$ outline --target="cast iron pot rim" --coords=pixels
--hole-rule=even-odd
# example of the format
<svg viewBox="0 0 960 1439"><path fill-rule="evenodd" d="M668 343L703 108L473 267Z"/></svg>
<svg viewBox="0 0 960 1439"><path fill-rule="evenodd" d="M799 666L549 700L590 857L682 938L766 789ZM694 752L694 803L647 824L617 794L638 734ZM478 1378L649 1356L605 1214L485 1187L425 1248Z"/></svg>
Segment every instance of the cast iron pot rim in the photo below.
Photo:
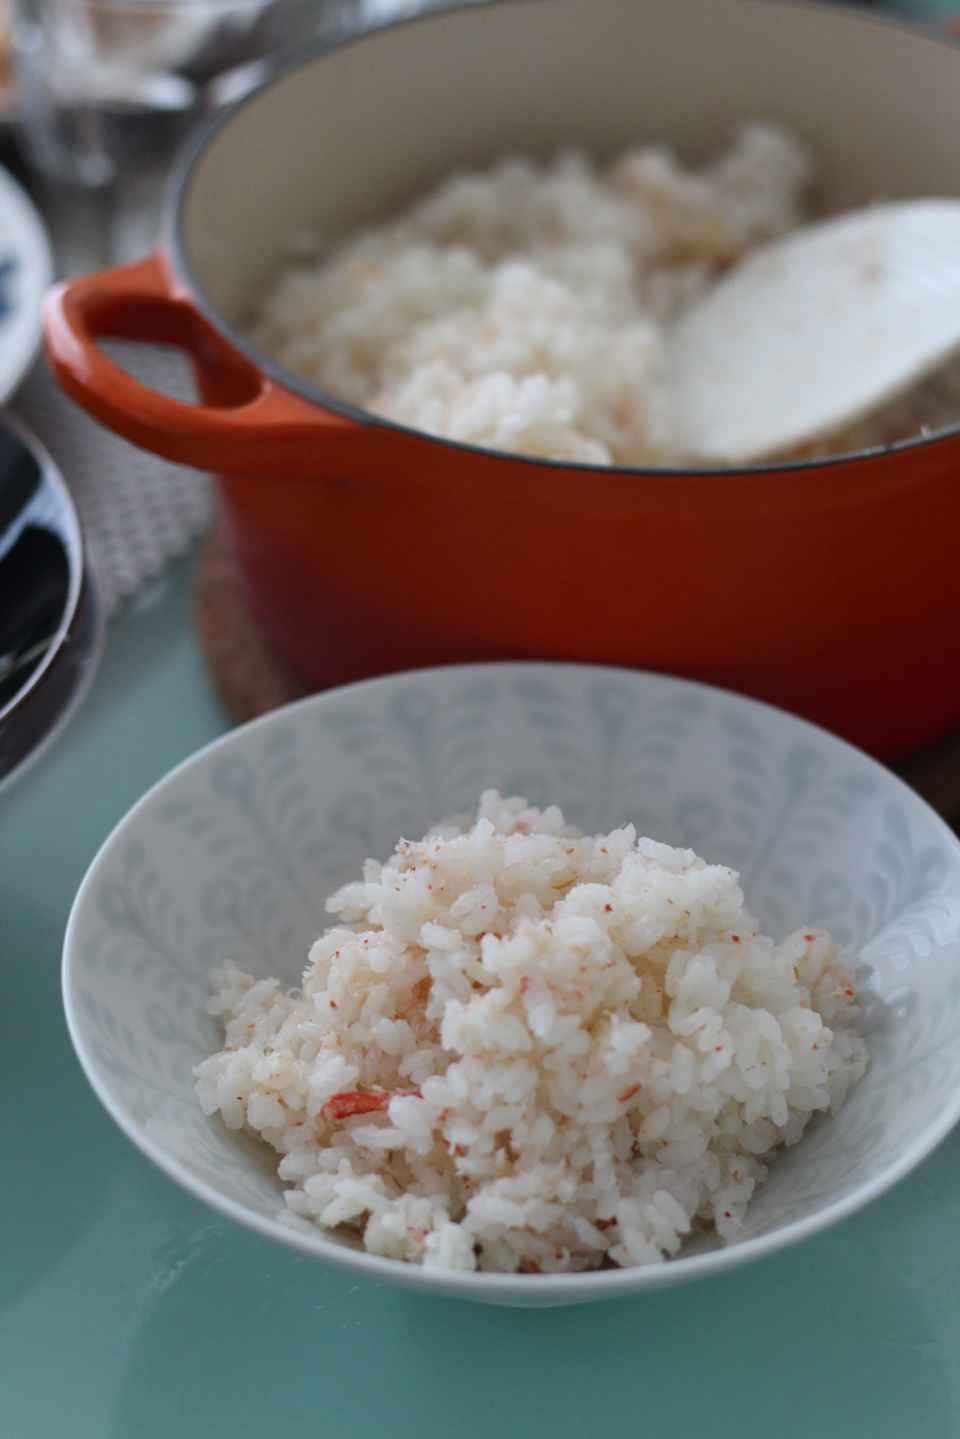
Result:
<svg viewBox="0 0 960 1439"><path fill-rule="evenodd" d="M185 145L171 171L163 209L162 248L171 261L173 271L204 318L247 361L281 387L313 405L365 427L375 427L457 452L522 464L550 471L561 470L595 476L643 477L647 480L714 477L725 478L779 475L804 477L808 472L852 466L862 462L922 450L960 436L960 422L936 431L882 446L812 459L742 465L652 467L604 466L550 459L465 443L394 422L345 401L295 376L267 355L219 312L198 280L186 256L185 212L196 172L206 150L239 113L276 84L338 52L364 43L369 37L408 26L427 25L454 12L480 9L475 0L453 0L442 8L367 25L336 40L318 42L278 56L261 81L202 125ZM843 15L859 24L894 31L939 47L958 48L948 35L913 25L899 17L867 15L850 3L837 4L830 0L739 0L744 6L802 8L834 16ZM551 0L484 0L490 6L544 4ZM958 81L960 85L960 59L958 55Z"/></svg>

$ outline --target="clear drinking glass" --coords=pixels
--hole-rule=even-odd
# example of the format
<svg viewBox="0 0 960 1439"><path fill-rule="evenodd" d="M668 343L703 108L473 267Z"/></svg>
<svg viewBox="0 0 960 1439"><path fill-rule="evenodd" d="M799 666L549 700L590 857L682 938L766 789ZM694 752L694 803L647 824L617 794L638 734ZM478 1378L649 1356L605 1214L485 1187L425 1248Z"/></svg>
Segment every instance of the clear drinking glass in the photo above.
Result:
<svg viewBox="0 0 960 1439"><path fill-rule="evenodd" d="M224 98L234 98L238 87L225 84L225 76L247 74L251 62L311 41L334 40L392 12L421 8L396 0L15 0L13 33L18 112L27 158L42 183L43 198L54 235L61 270L68 272L118 262L149 250L155 242L164 184L173 158L191 127Z"/></svg>

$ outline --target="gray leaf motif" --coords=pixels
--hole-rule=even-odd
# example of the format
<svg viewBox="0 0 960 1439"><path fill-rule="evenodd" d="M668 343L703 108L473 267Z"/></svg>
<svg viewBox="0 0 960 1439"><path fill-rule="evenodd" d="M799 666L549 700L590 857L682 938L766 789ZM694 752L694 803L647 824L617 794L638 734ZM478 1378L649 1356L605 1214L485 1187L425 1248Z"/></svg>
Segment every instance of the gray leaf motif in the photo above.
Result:
<svg viewBox="0 0 960 1439"><path fill-rule="evenodd" d="M402 736L406 747L406 764L415 764L421 783L421 828L450 816L452 809L472 809L484 784L499 782L499 776L490 776L485 762L489 715L499 693L493 681L482 677L436 698L424 684L409 683L396 696L389 709L395 732Z"/></svg>
<svg viewBox="0 0 960 1439"><path fill-rule="evenodd" d="M245 883L232 874L217 874L203 884L199 897L201 914L225 949L228 944L233 951L238 947L253 958L255 972L266 951L272 953L288 948L294 942L295 932L287 917L279 887L267 872L253 874Z"/></svg>
<svg viewBox="0 0 960 1439"><path fill-rule="evenodd" d="M809 886L809 911L811 922L828 928L836 941L843 947L853 946L856 934L865 934L870 915L865 902L856 895L848 879L831 870L817 874Z"/></svg>
<svg viewBox="0 0 960 1439"><path fill-rule="evenodd" d="M222 797L233 801L236 808L245 818L260 852L269 854L283 879L298 898L308 914L316 915L316 898L302 863L302 848L305 837L311 832L313 817L304 778L310 773L300 756L296 729L291 725L266 729L266 737L252 765L238 755L228 755L210 768L210 787Z"/></svg>
<svg viewBox="0 0 960 1439"><path fill-rule="evenodd" d="M750 853L740 866L745 890L770 923L781 930L796 922L796 874L808 870L811 860L824 851L854 813L871 800L876 784L869 775L839 772L809 744L794 743L781 755L760 747L758 736L748 751L739 733L729 753L730 764L740 777L750 774L750 783L740 785L735 794L735 815ZM811 909L810 915L821 923L820 911Z"/></svg>
<svg viewBox="0 0 960 1439"><path fill-rule="evenodd" d="M144 843L134 839L125 846L120 864L120 877L104 883L97 897L97 908L103 923L99 944L84 951L81 961L90 972L101 966L109 974L128 972L134 977L147 971L158 988L168 988L178 979L189 981L191 971L183 958L189 930L184 913L149 861Z"/></svg>
<svg viewBox="0 0 960 1439"><path fill-rule="evenodd" d="M756 886L763 871L771 867L775 860L786 861L798 842L798 835L823 831L826 826L825 819L828 809L822 792L826 763L820 755L804 746L794 746L782 756L763 751L756 745L749 747L737 742L730 750L729 763L741 778L741 794L746 795L745 777L749 775L753 785L765 792L762 819L755 804L741 806L741 814L749 829L754 851L747 862L745 877L752 887ZM770 795L776 796L776 804L770 805Z"/></svg>
<svg viewBox="0 0 960 1439"><path fill-rule="evenodd" d="M316 925L322 916L322 896L317 893L305 852L314 823L307 786L302 781L306 770L299 758L293 725L266 732L267 738L251 760L236 752L228 752L209 766L209 795L191 793L189 797L175 797L158 806L159 818L195 843L217 862L219 876L227 876L251 892L262 917L278 916L293 903ZM208 886L205 905L224 911L224 891L211 897ZM248 923L253 917L249 906L245 912ZM240 915L234 917L242 932Z"/></svg>
<svg viewBox="0 0 960 1439"><path fill-rule="evenodd" d="M374 708L345 705L328 711L318 711L317 720L320 735L332 738L348 762L351 781L356 783L361 777L367 779L377 794L386 802L409 808L420 805L421 788L402 743L398 743L397 727L389 721L388 717Z"/></svg>
<svg viewBox="0 0 960 1439"><path fill-rule="evenodd" d="M145 1034L165 1061L165 1067L178 1088L184 1075L190 1073L197 1052L211 1052L218 1038L217 1027L212 1018L196 1002L196 995L192 994L190 1004L173 1012L168 1004L155 1001L146 1005L143 1012Z"/></svg>
<svg viewBox="0 0 960 1439"><path fill-rule="evenodd" d="M741 870L750 891L750 875L771 828L770 796L780 785L778 758L770 752L764 734L744 718L722 714L719 725L713 727L714 741L708 758L717 771L726 775L726 795L705 795L701 787L691 791L679 787L672 814L672 827L676 842ZM673 753L673 761L683 773L684 755ZM781 828L781 812L778 808L773 817L774 830Z"/></svg>
<svg viewBox="0 0 960 1439"><path fill-rule="evenodd" d="M950 895L944 893L950 862L943 843L917 844L901 804L892 801L883 807L881 834L872 851L872 866L863 889L863 897L858 917L861 927L856 939L863 945L895 922L898 928L909 929L912 944L924 943L929 947L942 941L937 918L946 920L948 936L956 935L956 922Z"/></svg>
<svg viewBox="0 0 960 1439"><path fill-rule="evenodd" d="M229 1131L217 1117L205 1118L193 1099L190 1114L179 1113L175 1123L164 1137L164 1143L175 1159L194 1175L236 1202L272 1218L276 1218L282 1187L276 1175L276 1157L263 1142L241 1131Z"/></svg>
<svg viewBox="0 0 960 1439"><path fill-rule="evenodd" d="M451 811L450 793L461 796L464 809L472 808L484 783L491 781L484 758L490 711L498 696L497 686L483 678L464 684L445 701L435 698L429 685L410 680L394 695L382 717L349 709L331 718L320 712L324 727L352 762L344 772L350 785L331 805L328 800L314 808L308 832L297 831L298 857L308 870L311 890L325 899L331 888L343 881L364 856L384 857L402 835L415 836ZM251 809L251 799L246 775L242 789L234 774L228 774L227 791Z"/></svg>
<svg viewBox="0 0 960 1439"><path fill-rule="evenodd" d="M623 683L608 679L601 679L588 685L586 692L586 705L599 741L600 758L599 769L594 781L595 794L594 827L611 828L618 823L623 796L621 783L622 760L635 702L634 692Z"/></svg>
<svg viewBox="0 0 960 1439"><path fill-rule="evenodd" d="M883 1017L883 1032L893 1074L905 1072L922 1059L931 1057L946 1049L955 1050L960 1036L960 993L955 978L959 947L956 941L943 955L934 955L933 988L925 990L924 1001L919 999L911 981L911 971L925 968L930 975L929 961L912 949L908 936L901 935L905 954L904 975L905 983L882 985L887 1012ZM881 985L874 968L873 985L879 989ZM872 948L865 951L873 958Z"/></svg>
<svg viewBox="0 0 960 1439"><path fill-rule="evenodd" d="M680 814L669 808L666 799L673 778L684 769L684 753L691 744L705 708L703 697L694 691L681 691L651 708L640 707L626 708L622 700L598 685L592 700L604 731L604 806L603 827L634 824L639 833L677 845L695 845L689 825L696 827L703 816L692 809Z"/></svg>
<svg viewBox="0 0 960 1439"><path fill-rule="evenodd" d="M490 754L491 718L499 696L499 689L492 679L482 676L458 688L443 709L442 741L435 756L435 766L442 794L451 796L453 802L439 803L438 809L448 812L473 809L483 789L500 785L504 782L499 772L491 767ZM447 817L436 813L435 818Z"/></svg>
<svg viewBox="0 0 960 1439"><path fill-rule="evenodd" d="M140 1123L146 1123L161 1107L172 1103L183 1103L192 1098L189 1079L190 1065L183 1071L181 1053L177 1062L170 1051L165 1051L162 1043L151 1042L139 1028L136 1032L117 1018L111 1007L82 986L78 991L78 1000L84 1016L98 1068L110 1077L115 1097L120 1096L125 1109ZM204 1042L209 1049L212 1036L205 1033Z"/></svg>
<svg viewBox="0 0 960 1439"><path fill-rule="evenodd" d="M726 779L726 793L722 799L715 792L712 801L704 802L699 792L691 796L682 794L676 805L676 819L684 828L684 843L704 851L743 872L749 865L763 841L764 830L770 819L769 796L776 790L779 758L772 748L769 735L748 715L741 715L724 700L714 702L709 722L697 738L710 762Z"/></svg>
<svg viewBox="0 0 960 1439"><path fill-rule="evenodd" d="M400 690L390 704L389 712L396 725L405 736L410 752L418 759L425 780L429 779L433 772L432 753L435 746L437 723L437 701L424 687L410 685Z"/></svg>
<svg viewBox="0 0 960 1439"><path fill-rule="evenodd" d="M776 1190L756 1204L756 1221L751 1224L748 1214L748 1237L755 1238L780 1228L811 1213L827 1200L835 1201L862 1185L865 1172L884 1166L889 1145L889 1130L881 1119L854 1134L846 1135L844 1144L839 1144L836 1132L830 1135L828 1143L818 1147L816 1141L825 1130L836 1123L836 1116L825 1116L818 1120L803 1140L803 1163L791 1166L790 1183L783 1186L782 1195Z"/></svg>
<svg viewBox="0 0 960 1439"><path fill-rule="evenodd" d="M595 788L597 763L590 736L590 725L570 703L570 696L542 676L530 673L510 678L509 692L519 705L525 730L523 750L532 758L505 776L503 787L511 793L522 794L538 806L559 804L570 821L588 829L596 827L597 799Z"/></svg>
<svg viewBox="0 0 960 1439"><path fill-rule="evenodd" d="M366 857L383 858L384 841L378 825L378 806L372 795L359 789L351 789L331 806L322 826L317 832L307 852L313 867L318 888L326 899L333 890L347 880L359 878L359 866ZM387 831L393 843L405 831L405 824L399 823L394 827L388 826ZM398 822L399 813L393 810L390 819Z"/></svg>

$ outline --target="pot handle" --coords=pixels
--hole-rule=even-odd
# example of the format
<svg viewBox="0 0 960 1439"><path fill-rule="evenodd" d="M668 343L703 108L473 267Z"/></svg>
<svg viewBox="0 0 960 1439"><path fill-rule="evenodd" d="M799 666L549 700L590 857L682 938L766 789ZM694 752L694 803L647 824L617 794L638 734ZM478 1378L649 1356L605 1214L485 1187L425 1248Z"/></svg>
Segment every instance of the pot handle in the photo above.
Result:
<svg viewBox="0 0 960 1439"><path fill-rule="evenodd" d="M307 469L305 447L339 436L357 438L366 428L326 412L275 384L228 344L185 296L177 294L161 254L157 251L145 260L60 284L49 294L45 308L45 347L50 364L63 389L96 419L138 446L173 461L204 470L240 473L266 468L303 474ZM104 337L167 344L181 348L206 369L216 369L226 400L222 405L189 404L148 388L112 362L96 343Z"/></svg>

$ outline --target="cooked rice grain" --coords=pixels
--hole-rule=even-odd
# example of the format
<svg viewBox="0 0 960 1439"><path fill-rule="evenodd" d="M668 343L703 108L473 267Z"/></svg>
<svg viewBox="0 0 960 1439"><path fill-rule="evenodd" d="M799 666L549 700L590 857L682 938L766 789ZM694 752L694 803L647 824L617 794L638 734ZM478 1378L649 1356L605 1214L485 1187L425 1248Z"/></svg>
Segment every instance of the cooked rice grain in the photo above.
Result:
<svg viewBox="0 0 960 1439"><path fill-rule="evenodd" d="M800 138L769 122L752 122L711 164L693 171L660 145L634 148L601 169L579 152L564 152L547 163L508 157L485 171L455 175L394 220L361 231L319 260L295 263L277 276L253 325L253 339L291 372L347 401L409 427L477 446L562 461L633 466L677 465L689 460L664 374L664 327L746 252L815 218L808 198L817 165ZM909 393L839 433L773 458L803 458L886 445L960 421L960 365L954 363Z"/></svg>
<svg viewBox="0 0 960 1439"><path fill-rule="evenodd" d="M581 837L554 806L542 811L488 791L473 822L440 824L419 842L401 841L386 865L367 860L362 879L337 891L326 907L341 920L312 946L301 992L290 993L275 979L254 979L228 962L215 974L212 1012L224 1020L226 1046L195 1070L203 1111L257 1134L278 1151L289 1209L327 1228L351 1227L373 1253L443 1269L557 1272L653 1263L677 1254L690 1230L707 1224L732 1241L772 1152L799 1139L814 1113L835 1109L867 1067L851 975L823 931L797 931L778 945L761 934L746 909L735 872L622 829L596 837Z"/></svg>

